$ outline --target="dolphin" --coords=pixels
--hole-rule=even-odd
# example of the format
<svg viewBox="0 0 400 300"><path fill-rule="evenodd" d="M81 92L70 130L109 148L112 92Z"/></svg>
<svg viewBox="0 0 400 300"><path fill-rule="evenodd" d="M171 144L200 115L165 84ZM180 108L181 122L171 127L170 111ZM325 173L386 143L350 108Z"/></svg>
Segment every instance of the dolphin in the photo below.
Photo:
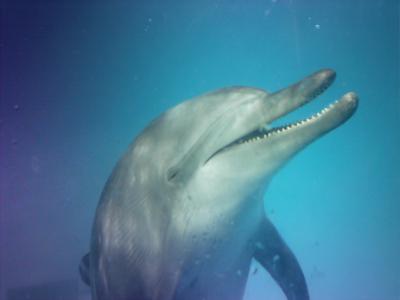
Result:
<svg viewBox="0 0 400 300"><path fill-rule="evenodd" d="M264 192L273 175L294 155L313 141L345 122L356 110L358 99L354 92L347 93L338 100L310 117L290 124L275 127L270 123L316 98L335 80L335 71L323 68L292 85L274 93L251 87L229 87L208 93L182 103L165 112L151 123L139 134L115 167L104 188L96 211L91 238L90 251L82 260L80 266L81 278L90 285L93 300L242 300L252 258L256 260L275 280L289 300L305 300L309 298L305 277L295 256L265 214L263 199Z"/></svg>

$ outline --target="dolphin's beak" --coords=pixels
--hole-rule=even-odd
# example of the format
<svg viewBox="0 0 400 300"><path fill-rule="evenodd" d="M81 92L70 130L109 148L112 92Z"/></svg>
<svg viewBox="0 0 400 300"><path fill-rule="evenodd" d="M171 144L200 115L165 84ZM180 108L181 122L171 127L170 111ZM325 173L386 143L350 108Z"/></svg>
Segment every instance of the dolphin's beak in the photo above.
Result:
<svg viewBox="0 0 400 300"><path fill-rule="evenodd" d="M336 76L334 71L329 69L325 69L311 75L292 85L273 94L268 95L263 99L254 119L263 123L253 124L252 129L245 134L227 144L214 153L207 161L216 155L232 149L244 147L249 143L255 149L257 143L270 153L276 151L280 152L280 158L283 160L291 156L317 138L340 125L350 118L357 108L358 98L354 92L350 92L346 94L339 100L331 104L309 118L279 127L266 129L265 126L270 127L268 124L277 119L302 106L315 98L331 85Z"/></svg>

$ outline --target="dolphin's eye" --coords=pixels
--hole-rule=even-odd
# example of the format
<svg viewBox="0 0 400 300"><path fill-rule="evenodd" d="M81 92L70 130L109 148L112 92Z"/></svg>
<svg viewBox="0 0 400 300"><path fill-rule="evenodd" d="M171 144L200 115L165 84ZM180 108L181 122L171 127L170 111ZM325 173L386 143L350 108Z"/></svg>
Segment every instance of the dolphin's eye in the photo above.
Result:
<svg viewBox="0 0 400 300"><path fill-rule="evenodd" d="M170 181L174 180L176 177L178 173L178 169L177 169L173 167L171 168L169 168L167 172L167 180Z"/></svg>

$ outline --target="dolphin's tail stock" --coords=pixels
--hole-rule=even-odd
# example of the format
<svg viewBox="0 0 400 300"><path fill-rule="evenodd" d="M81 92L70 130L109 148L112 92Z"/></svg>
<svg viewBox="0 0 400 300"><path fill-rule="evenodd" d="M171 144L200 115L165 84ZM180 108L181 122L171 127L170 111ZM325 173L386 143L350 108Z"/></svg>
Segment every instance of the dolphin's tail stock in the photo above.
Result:
<svg viewBox="0 0 400 300"><path fill-rule="evenodd" d="M79 265L79 271L82 281L89 286L90 286L90 278L89 274L90 262L90 253L87 253L87 254L83 256Z"/></svg>

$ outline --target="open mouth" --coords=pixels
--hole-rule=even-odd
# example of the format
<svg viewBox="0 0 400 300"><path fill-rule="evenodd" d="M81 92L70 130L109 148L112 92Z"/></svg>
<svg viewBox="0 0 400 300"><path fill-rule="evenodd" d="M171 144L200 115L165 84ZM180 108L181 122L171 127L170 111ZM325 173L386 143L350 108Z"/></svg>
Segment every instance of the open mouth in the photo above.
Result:
<svg viewBox="0 0 400 300"><path fill-rule="evenodd" d="M333 103L307 118L283 125L282 126L272 127L268 124L264 127L262 127L243 136L224 147L221 150L238 145L245 143L257 142L258 141L270 138L270 137L284 133L297 128L305 126L313 121L316 121L321 118L330 111L335 109L335 108L339 103L339 99Z"/></svg>
<svg viewBox="0 0 400 300"><path fill-rule="evenodd" d="M357 105L357 97L355 93L349 92L340 99L328 105L318 112L304 119L300 120L280 126L273 127L269 124L265 124L254 130L236 139L218 150L207 159L206 163L215 156L223 152L228 151L237 147L254 143L267 143L267 142L291 133L298 130L318 124L318 123L323 125L320 127L329 128L321 131L328 131L336 127L346 121L353 113ZM329 87L333 80L331 80L325 84L310 96L308 102L314 99L322 93Z"/></svg>

